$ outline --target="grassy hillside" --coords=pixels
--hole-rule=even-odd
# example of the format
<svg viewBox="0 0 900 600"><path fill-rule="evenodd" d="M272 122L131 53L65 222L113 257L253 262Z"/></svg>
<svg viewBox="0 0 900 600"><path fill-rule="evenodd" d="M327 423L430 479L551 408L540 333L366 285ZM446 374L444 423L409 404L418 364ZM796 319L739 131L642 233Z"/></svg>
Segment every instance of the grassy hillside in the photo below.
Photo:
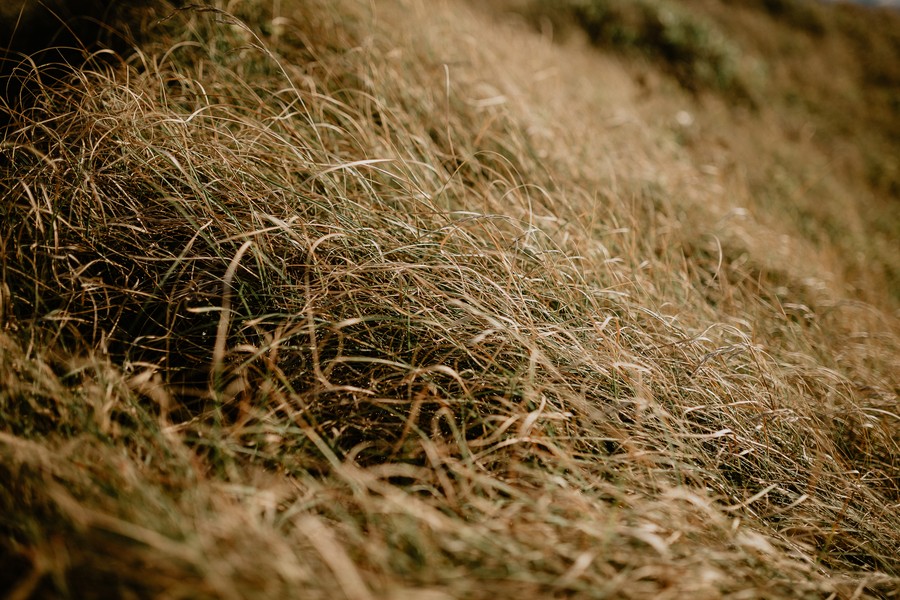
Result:
<svg viewBox="0 0 900 600"><path fill-rule="evenodd" d="M801 0L761 0L743 3L723 0L510 0L496 4L524 15L535 27L563 39L581 31L593 46L629 59L632 69L643 62L651 74L663 74L663 88L639 69L635 75L649 92L635 101L644 119L650 120L671 110L667 85L672 83L693 93L692 112L704 114L680 141L700 163L715 163L726 177L740 170L736 185L748 184L751 202L776 221L788 221L795 232L816 243L820 250L841 253L839 270L858 293L885 288L895 301L900 297L900 261L895 250L900 232L900 13L841 4L835 6Z"/></svg>
<svg viewBox="0 0 900 600"><path fill-rule="evenodd" d="M888 83L860 79L842 25L870 28L870 16L838 7L809 8L823 21L821 33L807 33L768 3L668 2L616 3L314 0L246 1L176 9L164 3L130 11L115 26L128 49L89 54L80 68L26 61L9 66L0 174L0 591L9 598L509 598L895 598L900 592L900 328L893 126ZM809 53L772 63L815 34L843 61L815 78ZM879 110L853 121L833 118L862 97ZM867 148L879 149L877 178L859 159ZM794 88L794 70L811 78Z"/></svg>

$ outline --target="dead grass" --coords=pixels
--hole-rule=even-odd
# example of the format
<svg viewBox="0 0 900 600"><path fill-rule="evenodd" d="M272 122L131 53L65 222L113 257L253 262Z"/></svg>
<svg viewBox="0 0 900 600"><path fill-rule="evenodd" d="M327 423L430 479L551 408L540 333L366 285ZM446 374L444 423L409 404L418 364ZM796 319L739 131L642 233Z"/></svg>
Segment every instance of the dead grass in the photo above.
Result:
<svg viewBox="0 0 900 600"><path fill-rule="evenodd" d="M0 355L0 585L10 597L326 598L649 597L895 598L900 580L895 554L900 541L898 407L900 341L897 317L847 289L840 262L787 223L767 220L746 180L710 168L678 142L677 130L641 115L627 68L578 47L560 47L457 3L347 1L156 9L145 43L113 60L73 71L11 114L2 147ZM671 116L691 97L673 92L663 104Z"/></svg>
<svg viewBox="0 0 900 600"><path fill-rule="evenodd" d="M896 97L900 97L900 17L895 10L862 8L848 3L832 4L802 0L772 0L732 3L715 0L642 0L638 3L619 0L506 0L492 4L496 9L523 15L533 28L559 40L581 31L591 44L621 57L642 87L631 103L642 108L643 119L672 121L672 97L680 98L692 118L676 128L677 140L698 162L739 178L727 187L750 187L746 202L775 223L790 222L794 233L812 242L820 252L840 254L831 268L870 303L878 303L885 287L894 307L900 295L900 264L897 253L889 250L900 236L898 212L898 126ZM691 91L693 98L685 98L677 87Z"/></svg>

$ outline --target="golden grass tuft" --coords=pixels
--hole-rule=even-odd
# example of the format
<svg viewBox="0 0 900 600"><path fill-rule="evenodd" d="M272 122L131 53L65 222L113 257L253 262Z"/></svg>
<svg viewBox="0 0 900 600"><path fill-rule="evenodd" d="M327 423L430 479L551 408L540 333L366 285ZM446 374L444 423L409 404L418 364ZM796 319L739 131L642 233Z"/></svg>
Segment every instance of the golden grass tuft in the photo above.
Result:
<svg viewBox="0 0 900 600"><path fill-rule="evenodd" d="M28 106L12 103L0 153L0 587L9 597L328 598L646 597L891 598L900 586L900 437L900 322L872 272L847 285L849 264L759 202L738 146L732 166L704 162L705 127L739 118L667 86L642 105L632 66L573 44L557 47L522 27L458 2L291 2L148 8L142 43L44 83L39 65L30 71L40 92ZM689 131L671 120L688 109L702 122Z"/></svg>

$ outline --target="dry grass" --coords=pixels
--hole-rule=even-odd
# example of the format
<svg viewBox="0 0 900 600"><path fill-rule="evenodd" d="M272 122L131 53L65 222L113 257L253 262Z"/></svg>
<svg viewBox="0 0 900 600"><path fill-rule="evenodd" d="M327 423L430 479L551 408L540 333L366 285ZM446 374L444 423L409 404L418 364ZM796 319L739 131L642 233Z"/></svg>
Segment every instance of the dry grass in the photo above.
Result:
<svg viewBox="0 0 900 600"><path fill-rule="evenodd" d="M788 221L794 233L811 241L820 252L842 255L830 267L869 302L878 303L884 287L895 303L900 296L900 254L892 250L900 236L900 164L900 123L897 100L900 91L900 13L889 9L873 10L847 4L834 5L804 0L750 0L738 3L715 0L499 0L492 4L524 15L535 28L560 38L582 30L591 44L628 58L629 70L642 58L649 63L651 76L636 69L645 91L631 102L644 107L643 118L653 121L660 114L671 121L673 81L695 93L685 104L697 117L692 127L680 127L679 141L698 163L712 165L726 176L737 175L728 189L747 187L751 193L745 202L776 223Z"/></svg>
<svg viewBox="0 0 900 600"><path fill-rule="evenodd" d="M577 46L560 47L457 2L285 2L148 10L146 40L130 53L103 57L53 83L41 81L33 104L13 107L2 146L0 228L0 586L10 598L74 597L442 599L504 597L893 598L900 587L900 437L900 325L882 288L849 289L844 261L783 220L768 217L745 173L703 163L701 137L688 146L670 119L698 99L668 88L643 105L630 67Z"/></svg>

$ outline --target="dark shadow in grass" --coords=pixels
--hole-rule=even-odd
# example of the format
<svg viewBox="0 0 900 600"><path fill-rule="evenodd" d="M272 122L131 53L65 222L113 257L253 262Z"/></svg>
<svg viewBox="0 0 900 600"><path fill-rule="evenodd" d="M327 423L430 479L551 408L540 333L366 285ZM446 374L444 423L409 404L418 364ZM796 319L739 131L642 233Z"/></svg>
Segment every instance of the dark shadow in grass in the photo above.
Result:
<svg viewBox="0 0 900 600"><path fill-rule="evenodd" d="M16 124L16 115L27 109L43 86L60 84L87 63L108 59L112 54L98 55L98 51L107 49L119 52L133 46L135 41L147 27L143 26L154 7L164 13L166 5L156 0L143 2L139 0L7 0L0 8L0 131Z"/></svg>

